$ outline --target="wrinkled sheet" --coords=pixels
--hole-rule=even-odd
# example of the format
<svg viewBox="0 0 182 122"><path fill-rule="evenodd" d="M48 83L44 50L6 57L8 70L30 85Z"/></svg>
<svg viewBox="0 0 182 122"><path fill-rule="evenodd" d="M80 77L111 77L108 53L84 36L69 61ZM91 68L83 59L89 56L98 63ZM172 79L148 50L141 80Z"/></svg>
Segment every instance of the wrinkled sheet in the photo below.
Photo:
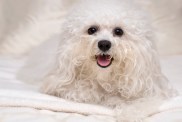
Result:
<svg viewBox="0 0 182 122"><path fill-rule="evenodd" d="M15 75L17 71L24 63L24 59L20 58L9 59L8 57L0 57L0 121L3 122L15 122L13 121L22 122L81 122L116 122L113 110L100 106L85 104L78 103L67 101L63 99L43 94L39 93L37 89L32 86L28 85L17 80L16 79ZM150 117L146 118L146 122L182 122L182 97L180 96L163 103L160 107L156 114ZM173 56L171 57L164 57L162 61L161 60L164 72L179 90L182 88L181 83L182 79L180 75L182 72L182 68L180 67L182 64L182 56Z"/></svg>

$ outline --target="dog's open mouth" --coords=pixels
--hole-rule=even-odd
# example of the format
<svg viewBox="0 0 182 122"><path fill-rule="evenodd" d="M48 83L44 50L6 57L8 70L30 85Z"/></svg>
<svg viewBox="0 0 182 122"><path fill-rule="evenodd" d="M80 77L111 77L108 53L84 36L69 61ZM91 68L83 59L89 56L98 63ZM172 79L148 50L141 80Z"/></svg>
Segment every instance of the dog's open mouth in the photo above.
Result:
<svg viewBox="0 0 182 122"><path fill-rule="evenodd" d="M110 66L112 63L113 59L110 55L104 54L102 55L97 55L95 56L97 61L98 66L103 67L101 68L106 68Z"/></svg>

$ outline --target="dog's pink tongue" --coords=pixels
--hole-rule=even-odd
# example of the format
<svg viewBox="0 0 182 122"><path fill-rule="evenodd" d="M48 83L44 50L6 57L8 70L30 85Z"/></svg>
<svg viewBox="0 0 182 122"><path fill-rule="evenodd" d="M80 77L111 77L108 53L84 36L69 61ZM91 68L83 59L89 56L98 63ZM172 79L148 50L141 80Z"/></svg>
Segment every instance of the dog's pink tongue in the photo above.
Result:
<svg viewBox="0 0 182 122"><path fill-rule="evenodd" d="M99 65L103 67L108 67L106 66L110 65L111 61L110 56L104 56L106 55L101 56L101 55L97 57L97 61Z"/></svg>

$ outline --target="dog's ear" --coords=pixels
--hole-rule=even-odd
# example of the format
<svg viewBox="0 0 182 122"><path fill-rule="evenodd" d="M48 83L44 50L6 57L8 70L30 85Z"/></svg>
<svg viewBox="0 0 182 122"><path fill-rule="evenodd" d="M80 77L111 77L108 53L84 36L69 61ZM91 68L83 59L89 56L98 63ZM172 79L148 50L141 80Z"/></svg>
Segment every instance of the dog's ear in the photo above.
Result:
<svg viewBox="0 0 182 122"><path fill-rule="evenodd" d="M142 38L142 40L138 39L133 42L126 42L126 44L121 47L124 48L128 47L127 51L121 55L125 56L124 61L123 59L124 63L123 78L121 78L125 81L120 81L121 95L129 98L134 97L140 97L137 95L144 96L162 95L166 96L169 95L170 91L172 91L172 88L165 76L163 74L160 67L159 59L158 54L156 50L152 44L150 40L145 39L145 42Z"/></svg>
<svg viewBox="0 0 182 122"><path fill-rule="evenodd" d="M73 52L74 54L74 47L71 47L74 45L70 44L69 46L66 44L59 44L57 52L56 61L53 67L54 67L53 69L49 71L49 72L45 77L42 86L41 91L48 94L59 96L60 93L63 93L63 91L60 91L64 89L64 85L66 87L68 85L72 84L75 79L76 74L76 70L74 62L73 64L74 57ZM62 41L65 43L67 42Z"/></svg>
<svg viewBox="0 0 182 122"><path fill-rule="evenodd" d="M49 72L50 73L45 76L40 90L45 93L52 95L60 96L59 94L63 93L64 91L64 86L66 87L68 85L72 84L75 79L75 69L73 65L69 59L65 57L62 57L61 60L60 60L55 64L54 69Z"/></svg>

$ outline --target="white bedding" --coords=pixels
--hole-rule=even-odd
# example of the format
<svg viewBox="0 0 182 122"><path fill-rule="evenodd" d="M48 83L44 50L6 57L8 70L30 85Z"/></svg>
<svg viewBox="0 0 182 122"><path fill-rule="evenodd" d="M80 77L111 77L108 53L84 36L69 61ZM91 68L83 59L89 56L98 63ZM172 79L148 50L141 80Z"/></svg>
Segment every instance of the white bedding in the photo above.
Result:
<svg viewBox="0 0 182 122"><path fill-rule="evenodd" d="M32 122L115 122L114 113L111 109L106 108L99 106L84 104L77 103L66 101L62 99L42 94L37 91L34 87L21 82L16 79L15 75L17 71L24 63L24 59L18 58L20 59L10 59L6 57L0 57L0 122ZM150 117L146 118L146 121L151 122L182 122L182 97L179 96L168 101L164 102L156 113ZM174 85L176 87L180 90L182 89L182 80L181 76L182 72L182 56L174 56L170 57L163 57L162 64L164 72L167 75Z"/></svg>

